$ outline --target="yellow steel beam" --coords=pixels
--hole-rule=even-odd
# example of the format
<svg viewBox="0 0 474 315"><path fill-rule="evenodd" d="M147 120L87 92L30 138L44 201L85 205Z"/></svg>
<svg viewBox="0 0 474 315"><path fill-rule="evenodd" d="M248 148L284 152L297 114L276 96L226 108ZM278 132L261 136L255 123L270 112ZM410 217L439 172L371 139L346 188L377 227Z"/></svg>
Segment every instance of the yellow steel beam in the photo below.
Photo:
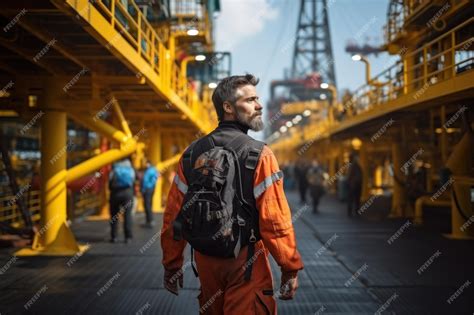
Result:
<svg viewBox="0 0 474 315"><path fill-rule="evenodd" d="M328 107L329 103L327 100L310 100L312 101L295 102L285 103L282 105L281 112L285 115L293 115L300 114L305 110L311 110L315 111L317 110L321 110Z"/></svg>
<svg viewBox="0 0 474 315"><path fill-rule="evenodd" d="M153 165L157 166L161 162L162 150L162 145L161 134L157 126L150 126L150 140L148 150L148 158ZM163 177L160 173L160 175L157 182L155 188L155 192L153 196L152 209L157 212L162 212L162 189Z"/></svg>
<svg viewBox="0 0 474 315"><path fill-rule="evenodd" d="M147 38L143 38L148 44L157 54L159 65L159 73L153 61L151 62L142 57L140 52L141 42L138 42L137 47L133 47L127 40L125 35L131 36L127 31L119 32L115 29L114 24L118 24L113 13L109 22L94 6L89 0L66 0L66 4L75 11L73 13L83 18L90 26L86 28L98 41L109 47L111 51L133 71L145 78L147 84L156 91L158 95L167 100L179 110L200 130L204 132L210 131L212 126L207 121L203 121L203 112L200 107L198 112L194 112L177 94L171 87L174 75L174 59L169 58L170 52L159 40L155 31L151 31L155 42L159 42L158 46L151 45ZM54 1L59 8L64 8L62 1ZM143 18L141 11L138 11L139 20ZM141 34L142 30L141 28L137 32ZM156 57L152 55L152 60ZM103 5L100 1L99 4Z"/></svg>
<svg viewBox="0 0 474 315"><path fill-rule="evenodd" d="M382 105L377 106L369 110L347 119L336 126L330 133L333 134L362 123L388 114L393 112L400 111L418 104L431 102L433 104L441 104L440 98L451 96L469 91L469 93L474 94L474 88L471 83L474 82L474 71L470 71L451 79L438 83L434 86L429 88L419 97L415 97L416 91L402 96L396 99L390 101Z"/></svg>
<svg viewBox="0 0 474 315"><path fill-rule="evenodd" d="M157 163L156 167L161 173L161 171L169 169L172 166L178 163L181 156L181 153L179 153L168 159L164 161Z"/></svg>
<svg viewBox="0 0 474 315"><path fill-rule="evenodd" d="M74 113L70 113L69 116L76 121L86 127L103 135L108 137L109 139L114 140L120 143L126 142L130 137L123 132L117 129L116 128L100 119L96 119L96 117L79 115Z"/></svg>
<svg viewBox="0 0 474 315"><path fill-rule="evenodd" d="M123 149L111 149L77 165L71 168L67 171L66 182L70 182L82 177L104 166L126 157L132 154L136 150L137 146L135 139L130 139Z"/></svg>
<svg viewBox="0 0 474 315"><path fill-rule="evenodd" d="M457 74L455 66L461 66L471 59L467 54L458 60L455 58L458 51L467 49L474 39L474 36L457 43L456 39L459 32L469 25L474 23L474 18L470 18L437 38L404 55L403 60L397 63L374 78L374 80L385 77L390 71L403 64L403 78L396 76L384 83L380 83L379 86L366 85L355 92L356 97L345 104L353 106L359 100L368 102L368 109L334 124L327 125L327 134L332 135L393 112L400 111L420 104L435 106L456 101L461 97L465 99L474 95L474 88L472 84L474 80L474 72L471 68ZM437 60L442 54L450 61L442 65L440 70L429 70L427 66ZM435 56L428 56L426 51L437 44L446 48ZM423 54L426 58L421 58L421 62L415 63L419 54ZM301 145L304 137L293 145ZM419 69L423 70L420 75L416 75ZM383 91L387 91L388 86L388 94L382 94ZM305 131L298 132L306 135ZM272 147L280 145L272 144Z"/></svg>
<svg viewBox="0 0 474 315"><path fill-rule="evenodd" d="M404 160L402 156L402 153L400 141L392 143L392 147L393 175L395 177L394 182L392 198L392 204L391 211L388 217L395 218L403 217L406 205L406 201L405 184L404 186L405 178L405 174L401 171Z"/></svg>
<svg viewBox="0 0 474 315"><path fill-rule="evenodd" d="M125 134L111 125L95 117L72 114L71 117L75 120L87 127L107 137L120 143L120 149L111 149L99 155L81 163L73 167L67 171L66 181L69 182L79 178L100 168L113 162L128 156L137 150L139 147L136 140L133 136L120 108L116 102L113 102L115 111L117 112L122 127L129 135Z"/></svg>
<svg viewBox="0 0 474 315"><path fill-rule="evenodd" d="M474 88L471 83L474 82L474 71L470 71L451 79L438 83L436 87L428 88L420 97L414 98L417 91L407 94L395 99L354 116L350 117L343 121L332 124L323 122L316 125L305 126L303 130L298 131L299 134L305 135L303 138L295 136L285 140L276 141L270 145L272 149L283 148L288 146L293 147L302 145L310 139L315 140L319 140L325 137L330 136L366 122L383 116L393 112L400 111L418 104L431 102L432 104L439 103L440 97L447 97L469 91L469 93L474 94Z"/></svg>
<svg viewBox="0 0 474 315"><path fill-rule="evenodd" d="M119 120L120 126L121 124L122 129L128 137L132 137L132 134L129 127L127 122L117 101L114 97L112 100L112 105L116 113Z"/></svg>
<svg viewBox="0 0 474 315"><path fill-rule="evenodd" d="M45 33L42 28L38 28L37 26L32 24L26 19L21 19L17 21L22 27L42 41L46 44L50 43L52 39L50 34ZM56 50L69 59L84 69L90 68L80 60L74 56L72 52L68 51L68 49L64 47L60 41L56 41L51 47Z"/></svg>
<svg viewBox="0 0 474 315"><path fill-rule="evenodd" d="M150 121L148 120L154 121L158 120L171 121L182 121L183 115L184 114L178 113L174 113L152 112L131 112L127 111L123 113L127 118L134 119L138 119L141 121ZM186 129L189 131L189 128Z"/></svg>

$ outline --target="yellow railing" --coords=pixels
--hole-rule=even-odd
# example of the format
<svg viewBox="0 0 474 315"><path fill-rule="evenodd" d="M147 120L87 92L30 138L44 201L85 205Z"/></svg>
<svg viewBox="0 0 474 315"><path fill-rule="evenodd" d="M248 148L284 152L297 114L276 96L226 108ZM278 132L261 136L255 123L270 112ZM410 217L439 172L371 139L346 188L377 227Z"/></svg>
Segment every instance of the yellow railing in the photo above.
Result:
<svg viewBox="0 0 474 315"><path fill-rule="evenodd" d="M474 47L474 36L466 38L465 34L473 34L468 29L474 25L474 17L470 19L430 42L415 50L406 54L402 59L372 79L371 84L367 84L356 90L351 100L344 104L345 109L353 109L355 113L363 112L404 95L415 92L414 96L423 94L424 90L435 84L448 80L474 68L474 56L471 45Z"/></svg>
<svg viewBox="0 0 474 315"><path fill-rule="evenodd" d="M96 193L90 192L86 192L82 193L72 193L71 195L73 208L71 211L74 217L80 216L84 214L88 211L94 210L94 213L98 211L102 204L101 195Z"/></svg>
<svg viewBox="0 0 474 315"><path fill-rule="evenodd" d="M102 201L100 195L91 192L81 193L76 192L69 195L72 207L72 209L69 209L71 217L78 217L90 210L97 210L101 205ZM8 224L16 228L24 227L24 223L21 212L18 207L15 201L15 197L11 195L8 196L0 197L0 222ZM29 191L23 195L28 210L31 214L32 222L35 223L39 222L40 218L40 193L39 189L34 191Z"/></svg>
<svg viewBox="0 0 474 315"><path fill-rule="evenodd" d="M405 22L411 18L421 10L432 1L430 0L415 0L393 1L390 4L389 10L389 14L386 27L386 40L388 44L395 40L399 35L407 33Z"/></svg>
<svg viewBox="0 0 474 315"><path fill-rule="evenodd" d="M452 0L448 1L432 0L410 0L396 1L392 0L389 7L389 14L386 29L386 35L387 43L391 43L398 38L407 35L412 32L419 30L420 24L427 24L424 30L428 30L432 27L440 31L442 31L446 25L446 21L453 15L457 14L462 10L464 6L471 5L470 0ZM417 19L420 17L424 20ZM438 27L436 23L440 23Z"/></svg>
<svg viewBox="0 0 474 315"><path fill-rule="evenodd" d="M433 1L431 0L407 0L409 1L405 1L404 7L404 11L405 19L409 19L412 16L420 11L424 7L431 2Z"/></svg>
<svg viewBox="0 0 474 315"><path fill-rule="evenodd" d="M12 195L7 195L9 196L0 197L0 222L9 224L15 227L22 227L24 224L21 211L19 209L15 201L16 197ZM24 198L27 208L30 212L32 217L32 222L38 222L40 218L39 214L40 210L40 206L39 191L29 191L19 197Z"/></svg>
<svg viewBox="0 0 474 315"><path fill-rule="evenodd" d="M196 92L189 88L187 84L182 84L182 82L187 82L187 78L181 78L180 66L169 57L173 56L170 51L164 44L164 39L159 36L158 33L147 20L134 1L130 1L127 9L119 0L99 0L90 3L114 28L118 32L115 36L122 36L133 48L150 66L160 77L160 82L155 82L166 90L170 90L175 92L192 112L194 116L202 118L207 116L207 112ZM202 19L192 19L189 23L195 23L206 30L209 25L206 8L201 8ZM190 100L196 100L197 104L191 107ZM107 45L113 43L115 37L113 37ZM198 23L206 23L202 25Z"/></svg>
<svg viewBox="0 0 474 315"><path fill-rule="evenodd" d="M162 40L135 3L134 1L129 1L129 7L125 8L123 4L119 1L113 0L92 1L91 3L137 51L142 54L142 57L148 61L158 73L159 71L157 66L159 58L159 45L162 44Z"/></svg>
<svg viewBox="0 0 474 315"><path fill-rule="evenodd" d="M316 124L301 125L291 128L291 132L287 132L279 136L277 141L272 144L272 149L282 149L298 145L306 141L319 139L327 136L344 121L355 115L377 108L410 93L416 98L421 97L426 89L432 86L459 76L468 71L473 71L474 67L474 37L463 37L463 34L473 34L467 31L474 24L474 17L470 19L430 42L415 50L406 54L402 59L372 79L371 84L367 84L356 90L352 98L342 104L340 108L345 110L344 117L342 112L335 112L334 115L337 119L333 121L329 119L323 119Z"/></svg>
<svg viewBox="0 0 474 315"><path fill-rule="evenodd" d="M210 31L210 27L209 14L204 4L194 0L175 0L173 9L171 13L173 17L176 17L177 21L172 25L171 30L173 32L181 32L186 31L192 28L197 30L207 35Z"/></svg>

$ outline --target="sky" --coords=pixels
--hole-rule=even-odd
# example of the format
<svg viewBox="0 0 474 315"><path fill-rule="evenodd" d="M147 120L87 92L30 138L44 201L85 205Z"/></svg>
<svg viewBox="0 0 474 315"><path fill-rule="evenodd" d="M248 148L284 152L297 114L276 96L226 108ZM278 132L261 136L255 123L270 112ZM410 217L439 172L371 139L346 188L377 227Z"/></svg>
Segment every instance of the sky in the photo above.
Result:
<svg viewBox="0 0 474 315"><path fill-rule="evenodd" d="M290 69L293 51L300 4L299 0L221 0L221 11L215 21L216 51L230 51L232 55L232 74L252 73L261 79L256 91L265 105L269 99L269 89L271 80L284 79L284 68ZM345 46L349 40L362 44L367 43L378 46L384 42L383 27L386 23L389 0L327 0L332 46L335 63L336 78L338 90L348 89L353 91L364 84L365 80L364 63L352 61L350 54L345 51ZM377 56L369 55L373 75L380 73L385 68L394 63L396 59L383 52Z"/></svg>

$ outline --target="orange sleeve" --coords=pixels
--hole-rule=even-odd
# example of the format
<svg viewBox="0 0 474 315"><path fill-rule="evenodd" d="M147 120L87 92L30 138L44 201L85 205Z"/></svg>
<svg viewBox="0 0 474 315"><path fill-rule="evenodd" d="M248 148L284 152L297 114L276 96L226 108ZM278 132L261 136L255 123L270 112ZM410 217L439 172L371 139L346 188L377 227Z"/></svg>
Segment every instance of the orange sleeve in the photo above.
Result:
<svg viewBox="0 0 474 315"><path fill-rule="evenodd" d="M256 168L254 178L254 194L256 198L257 208L259 212L259 221L260 233L264 244L279 265L282 271L290 272L299 270L304 268L301 257L297 249L291 213L284 191L282 177L276 176L281 174L276 158L270 148L265 145Z"/></svg>
<svg viewBox="0 0 474 315"><path fill-rule="evenodd" d="M173 228L172 224L179 212L184 198L184 191L187 190L187 183L183 173L182 162L182 157L179 162L178 171L172 183L168 196L163 218L163 226L161 232L161 245L163 253L163 257L162 262L165 269L172 270L180 269L182 267L184 258L183 253L187 243L185 240L177 241L173 239Z"/></svg>

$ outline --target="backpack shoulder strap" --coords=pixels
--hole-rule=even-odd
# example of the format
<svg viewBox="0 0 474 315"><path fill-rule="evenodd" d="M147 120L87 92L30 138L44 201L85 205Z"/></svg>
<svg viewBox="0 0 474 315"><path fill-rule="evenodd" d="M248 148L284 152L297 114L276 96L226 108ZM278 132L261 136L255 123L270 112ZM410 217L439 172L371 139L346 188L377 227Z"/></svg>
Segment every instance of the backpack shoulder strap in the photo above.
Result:
<svg viewBox="0 0 474 315"><path fill-rule="evenodd" d="M242 182L253 182L254 175L255 169L257 165L262 151L265 144L264 142L260 141L250 138L249 147L246 158L244 162L245 168L242 170L241 179ZM251 238L248 245L247 260L251 262L247 269L245 270L244 279L246 281L250 281L253 267L252 257L254 256L255 252L255 243L260 237L259 227L258 212L256 211L250 211L251 215L251 226L254 227L256 235L254 236L253 241Z"/></svg>
<svg viewBox="0 0 474 315"><path fill-rule="evenodd" d="M250 170L254 171L257 165L262 151L265 144L264 142L252 139L252 143L251 143L245 163L245 167Z"/></svg>
<svg viewBox="0 0 474 315"><path fill-rule="evenodd" d="M252 140L248 135L244 134L240 134L236 135L234 139L233 139L224 146L225 149L229 149L232 150L239 155L239 151L245 144L250 143L251 139Z"/></svg>
<svg viewBox="0 0 474 315"><path fill-rule="evenodd" d="M185 177L188 178L191 171L193 167L192 162L192 160L193 150L196 143L196 141L195 141L186 149L183 155L182 165L183 167L183 172Z"/></svg>

